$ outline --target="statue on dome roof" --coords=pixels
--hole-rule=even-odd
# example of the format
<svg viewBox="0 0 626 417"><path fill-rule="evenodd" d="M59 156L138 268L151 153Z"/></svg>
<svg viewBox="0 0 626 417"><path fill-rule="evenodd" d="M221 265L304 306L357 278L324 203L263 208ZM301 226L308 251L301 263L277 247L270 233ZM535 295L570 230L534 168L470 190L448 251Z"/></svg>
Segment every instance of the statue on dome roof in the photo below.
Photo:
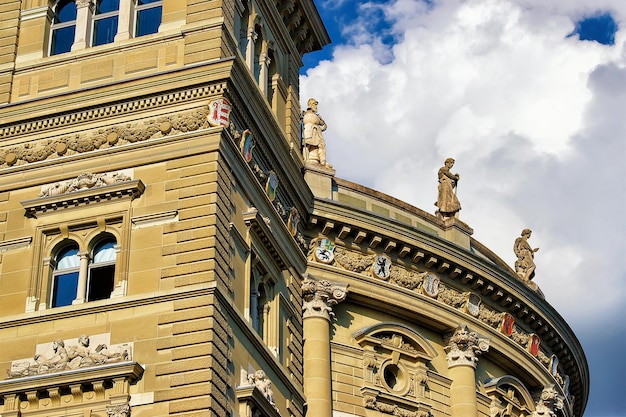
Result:
<svg viewBox="0 0 626 417"><path fill-rule="evenodd" d="M438 174L438 181L439 181L437 202L435 204L438 208L435 213L438 218L444 219L456 217L461 208L460 203L456 195L456 190L458 182L460 178L459 174L453 174L450 171L456 161L452 158L447 158L444 163L444 166L439 169Z"/></svg>
<svg viewBox="0 0 626 417"><path fill-rule="evenodd" d="M517 274L523 281L528 282L534 278L536 266L534 262L534 253L540 249L538 248L532 248L528 242L532 232L530 229L525 229L521 232L521 236L516 239L513 248L514 252L517 257L517 261L515 263L515 270Z"/></svg>

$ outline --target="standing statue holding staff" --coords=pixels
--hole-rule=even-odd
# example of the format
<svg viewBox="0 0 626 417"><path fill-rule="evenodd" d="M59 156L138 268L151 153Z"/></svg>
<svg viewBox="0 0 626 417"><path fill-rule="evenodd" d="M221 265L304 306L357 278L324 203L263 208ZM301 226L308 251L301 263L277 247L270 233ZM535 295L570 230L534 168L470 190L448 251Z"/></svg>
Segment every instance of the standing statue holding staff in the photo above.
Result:
<svg viewBox="0 0 626 417"><path fill-rule="evenodd" d="M331 169L332 165L328 164L326 160L326 154L325 141L322 132L326 130L327 126L321 116L317 113L318 109L318 103L316 99L310 98L307 103L307 109L302 116L303 130L302 134L303 144L303 153L305 162L314 162Z"/></svg>
<svg viewBox="0 0 626 417"><path fill-rule="evenodd" d="M438 174L438 181L439 181L437 202L435 204L438 208L435 213L439 219L445 219L455 217L462 207L456 195L456 188L460 178L459 174L453 174L450 171L456 161L452 158L447 158L444 163L444 166L439 169Z"/></svg>

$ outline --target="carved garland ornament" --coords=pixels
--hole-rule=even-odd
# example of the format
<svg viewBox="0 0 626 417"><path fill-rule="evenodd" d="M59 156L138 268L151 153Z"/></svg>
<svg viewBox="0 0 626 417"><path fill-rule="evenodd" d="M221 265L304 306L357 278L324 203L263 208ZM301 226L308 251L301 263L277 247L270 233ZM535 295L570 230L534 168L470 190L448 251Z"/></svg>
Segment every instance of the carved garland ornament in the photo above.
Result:
<svg viewBox="0 0 626 417"><path fill-rule="evenodd" d="M78 135L68 136L57 139L41 141L34 143L28 143L0 150L0 168L27 163L38 162L63 156L88 152L100 149L105 149L126 144L144 141L169 135L194 131L208 127L207 116L209 112L207 106L189 112L162 117L152 120L130 124L110 127L93 132Z"/></svg>

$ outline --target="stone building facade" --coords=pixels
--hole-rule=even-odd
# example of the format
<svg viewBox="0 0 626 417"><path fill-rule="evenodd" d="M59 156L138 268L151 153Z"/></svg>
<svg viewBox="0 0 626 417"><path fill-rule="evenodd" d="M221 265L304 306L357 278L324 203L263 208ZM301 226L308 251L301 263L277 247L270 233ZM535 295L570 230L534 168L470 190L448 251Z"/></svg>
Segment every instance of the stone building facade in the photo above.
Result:
<svg viewBox="0 0 626 417"><path fill-rule="evenodd" d="M7 375L0 382L0 417L13 416L147 416L336 417L359 416L582 416L590 384L585 357L572 331L541 294L471 236L471 228L456 218L439 218L380 193L335 177L332 166L306 159L310 149L302 149L298 73L304 53L320 49L330 41L313 1L307 0L0 0L0 366Z"/></svg>

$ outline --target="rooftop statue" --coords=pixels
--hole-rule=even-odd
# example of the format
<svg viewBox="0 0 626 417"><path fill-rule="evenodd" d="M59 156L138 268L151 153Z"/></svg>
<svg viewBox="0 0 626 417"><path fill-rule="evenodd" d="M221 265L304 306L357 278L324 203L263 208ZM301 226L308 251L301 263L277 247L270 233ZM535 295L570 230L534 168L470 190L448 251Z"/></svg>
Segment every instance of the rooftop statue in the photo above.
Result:
<svg viewBox="0 0 626 417"><path fill-rule="evenodd" d="M518 259L515 263L515 269L518 276L524 281L528 282L534 277L535 273L534 253L540 249L538 248L532 248L528 242L532 232L530 229L524 229L521 233L521 237L518 237L515 241L513 250Z"/></svg>
<svg viewBox="0 0 626 417"><path fill-rule="evenodd" d="M303 144L303 154L305 162L311 162L316 163L328 168L332 168L332 165L328 164L326 160L326 154L325 141L322 132L326 130L327 126L321 116L317 113L318 109L318 103L316 99L310 98L307 103L307 110L302 115L303 130L302 134Z"/></svg>
<svg viewBox="0 0 626 417"><path fill-rule="evenodd" d="M437 201L435 204L438 208L435 213L439 219L445 219L455 217L462 207L456 195L456 190L457 184L460 178L459 174L454 174L449 171L453 167L455 160L452 158L447 158L444 163L444 166L439 169L438 174L438 179L439 183L438 188L438 196Z"/></svg>

